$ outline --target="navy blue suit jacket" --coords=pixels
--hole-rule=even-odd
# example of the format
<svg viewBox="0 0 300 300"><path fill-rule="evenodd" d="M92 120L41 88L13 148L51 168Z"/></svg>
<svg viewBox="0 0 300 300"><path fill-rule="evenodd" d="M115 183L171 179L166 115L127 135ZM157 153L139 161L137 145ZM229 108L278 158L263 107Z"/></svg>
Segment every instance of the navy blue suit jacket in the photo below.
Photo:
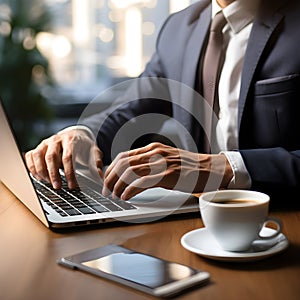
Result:
<svg viewBox="0 0 300 300"><path fill-rule="evenodd" d="M239 149L252 180L252 189L269 192L275 201L290 202L299 201L297 198L289 199L292 192L300 192L300 36L300 0L262 0L260 9L254 22L247 49L243 67L238 114ZM158 37L156 51L141 77L152 77L167 78L184 84L192 88L197 88L197 81L202 79L197 77L197 68L204 46L211 15L211 5L209 0L202 0L184 10L169 17L164 24ZM143 101L133 101L109 112L98 114L87 119L85 123L98 134L98 143L109 163L110 151L114 137L120 127L136 116L151 113L169 115L185 126L197 144L197 151L203 151L202 146L203 134L199 125L188 113L179 106L169 101L157 101L153 99L143 99ZM153 87L150 82L143 90L151 90ZM106 119L99 130L99 119ZM172 98L172 90L164 91ZM152 124L154 132L160 124ZM184 148L190 148L189 143L185 142Z"/></svg>

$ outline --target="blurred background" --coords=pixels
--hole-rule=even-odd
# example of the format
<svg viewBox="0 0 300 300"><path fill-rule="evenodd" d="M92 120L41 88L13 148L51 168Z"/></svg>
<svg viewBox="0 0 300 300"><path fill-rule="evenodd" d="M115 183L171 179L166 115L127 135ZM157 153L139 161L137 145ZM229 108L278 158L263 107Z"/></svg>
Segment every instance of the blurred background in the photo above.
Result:
<svg viewBox="0 0 300 300"><path fill-rule="evenodd" d="M11 120L21 147L25 151L35 146L41 139L66 126L74 124L85 106L99 93L109 87L124 80L138 76L155 50L155 41L161 26L168 15L185 8L196 0L0 0L0 94ZM105 103L99 103L98 109L103 109L108 106L115 96L110 99L106 99Z"/></svg>

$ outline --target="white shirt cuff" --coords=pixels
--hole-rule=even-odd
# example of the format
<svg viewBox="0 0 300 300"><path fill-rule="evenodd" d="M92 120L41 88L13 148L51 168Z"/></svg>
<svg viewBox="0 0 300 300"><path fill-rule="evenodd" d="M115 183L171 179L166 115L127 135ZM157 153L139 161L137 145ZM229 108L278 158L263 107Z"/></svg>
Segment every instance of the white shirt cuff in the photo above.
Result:
<svg viewBox="0 0 300 300"><path fill-rule="evenodd" d="M227 188L234 189L250 189L251 185L251 179L249 174L247 170L241 155L238 151L222 151L224 152L220 152L225 155L227 158L232 168L234 175Z"/></svg>

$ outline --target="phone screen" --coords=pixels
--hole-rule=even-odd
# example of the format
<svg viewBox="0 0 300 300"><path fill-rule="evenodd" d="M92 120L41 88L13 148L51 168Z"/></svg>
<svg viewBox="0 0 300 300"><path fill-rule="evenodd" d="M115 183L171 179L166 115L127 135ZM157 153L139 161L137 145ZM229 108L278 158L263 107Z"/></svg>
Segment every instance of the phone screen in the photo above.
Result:
<svg viewBox="0 0 300 300"><path fill-rule="evenodd" d="M155 288L180 280L190 277L192 275L196 274L196 270L186 266L171 262L164 261L157 258L139 253L114 253L106 256L82 263L84 265L121 278L132 281L150 288Z"/></svg>

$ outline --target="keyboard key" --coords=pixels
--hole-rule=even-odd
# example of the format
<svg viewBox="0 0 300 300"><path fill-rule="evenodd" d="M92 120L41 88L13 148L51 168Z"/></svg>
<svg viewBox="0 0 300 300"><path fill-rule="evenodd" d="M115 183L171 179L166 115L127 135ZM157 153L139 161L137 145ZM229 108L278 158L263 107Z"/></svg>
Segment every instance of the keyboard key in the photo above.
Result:
<svg viewBox="0 0 300 300"><path fill-rule="evenodd" d="M129 203L125 201L121 200L115 200L115 203L119 206L125 210L129 210L136 209L136 207Z"/></svg>
<svg viewBox="0 0 300 300"><path fill-rule="evenodd" d="M95 212L89 208L87 207L79 207L78 210L84 214L94 214Z"/></svg>
<svg viewBox="0 0 300 300"><path fill-rule="evenodd" d="M104 212L108 212L109 210L102 206L98 204L94 204L96 205L91 205L92 209L96 211L97 212L101 213Z"/></svg>
<svg viewBox="0 0 300 300"><path fill-rule="evenodd" d="M111 211L122 211L122 208L121 208L113 203L109 201L105 201L101 202L101 204L102 205Z"/></svg>
<svg viewBox="0 0 300 300"><path fill-rule="evenodd" d="M71 216L78 215L82 214L73 208L70 209L66 209L64 210L65 212L66 213Z"/></svg>

